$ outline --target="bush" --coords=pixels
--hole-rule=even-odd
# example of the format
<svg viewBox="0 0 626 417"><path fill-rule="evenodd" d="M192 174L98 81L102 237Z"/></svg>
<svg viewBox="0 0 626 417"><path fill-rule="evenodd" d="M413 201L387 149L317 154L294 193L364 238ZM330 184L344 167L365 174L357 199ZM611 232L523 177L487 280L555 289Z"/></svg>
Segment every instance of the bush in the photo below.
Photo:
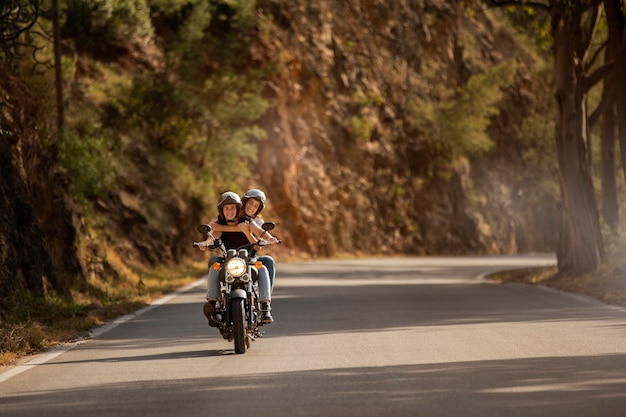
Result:
<svg viewBox="0 0 626 417"><path fill-rule="evenodd" d="M90 198L103 196L111 187L114 176L112 166L108 160L109 151L106 139L97 136L80 135L74 131L65 131L58 145L60 163L71 179L76 192L85 197Z"/></svg>
<svg viewBox="0 0 626 417"><path fill-rule="evenodd" d="M493 147L493 143L487 132L492 117L499 112L498 105L503 96L503 90L512 83L516 67L514 61L507 61L501 63L486 73L474 74L460 90L455 92L448 92L448 98L437 102L427 102L416 99L411 108L417 128L428 140L431 153L437 157L432 160L442 161L444 165L465 157L471 159L478 158Z"/></svg>
<svg viewBox="0 0 626 417"><path fill-rule="evenodd" d="M65 20L62 24L62 38L73 38L79 50L102 49L102 44L118 44L126 42L130 39L153 37L153 29L150 17L150 10L145 0L67 0L65 12Z"/></svg>

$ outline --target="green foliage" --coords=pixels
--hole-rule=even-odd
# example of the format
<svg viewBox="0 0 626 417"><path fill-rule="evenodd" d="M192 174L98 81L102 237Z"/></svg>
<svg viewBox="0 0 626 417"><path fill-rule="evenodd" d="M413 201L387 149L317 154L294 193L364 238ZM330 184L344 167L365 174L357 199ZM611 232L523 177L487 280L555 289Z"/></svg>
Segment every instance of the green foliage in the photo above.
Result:
<svg viewBox="0 0 626 417"><path fill-rule="evenodd" d="M80 314L81 306L54 293L51 293L44 297L36 297L24 292L17 292L7 299L3 300L8 308L2 312L3 316L7 313L8 317L3 317L5 320L10 317L12 323L20 325L29 324L39 318L45 320L45 323L50 323L62 317L71 317Z"/></svg>
<svg viewBox="0 0 626 417"><path fill-rule="evenodd" d="M76 303L52 293L48 294L44 297L36 297L24 292L16 292L2 302L4 310L0 311L0 365L6 365L17 357L41 351L61 342L75 339L81 333L98 324L97 318L89 314L89 306Z"/></svg>
<svg viewBox="0 0 626 417"><path fill-rule="evenodd" d="M24 55L23 49L26 47L36 51L37 47L31 43L27 35L36 23L39 17L40 11L40 0L19 0L7 1L5 0L0 3L0 62L6 63L10 67L17 63L18 59Z"/></svg>
<svg viewBox="0 0 626 417"><path fill-rule="evenodd" d="M118 28L117 34L123 37L130 37L130 36L142 38L152 36L153 32L152 25L150 19L150 10L145 0L100 0L103 13L100 17L103 26L109 25L114 28Z"/></svg>
<svg viewBox="0 0 626 417"><path fill-rule="evenodd" d="M235 177L248 175L247 160L256 161L257 149L254 141L265 138L266 134L264 130L252 124L237 122L238 112L236 107L230 107L218 104L213 113L217 120L211 135L206 137L206 159L208 168L223 180ZM257 112L261 113L265 111L267 103L258 102ZM247 104L248 110L255 111L254 103L241 102ZM241 112L244 121L249 121L254 119L245 119L245 113Z"/></svg>
<svg viewBox="0 0 626 417"><path fill-rule="evenodd" d="M265 137L265 132L253 124L267 109L269 104L261 95L262 83L245 75L231 74L206 80L204 91L194 90L184 83L173 83L164 77L136 77L129 88L116 92L105 107L105 125L117 127L138 139L145 138L155 151L171 152L199 167L207 169L208 180L219 178L224 181L247 174L246 161L256 159L256 141Z"/></svg>
<svg viewBox="0 0 626 417"><path fill-rule="evenodd" d="M95 291L91 294L74 294L74 299L66 299L52 292L43 297L37 297L25 292L15 292L9 297L2 300L0 311L0 366L8 365L17 358L24 355L36 353L62 342L74 340L95 326L116 317L136 311L159 297L196 280L199 272L205 265L191 265L185 263L181 266L173 269L169 267L154 267L144 268L131 266L131 275L137 277L141 285L130 286L128 281L107 283L104 291Z"/></svg>
<svg viewBox="0 0 626 417"><path fill-rule="evenodd" d="M365 141L369 141L371 138L371 126L367 120L367 119L357 116L352 116L349 121L348 128L352 135L357 137Z"/></svg>
<svg viewBox="0 0 626 417"><path fill-rule="evenodd" d="M197 136L202 134L196 121L202 117L202 108L196 106L195 102L189 99L182 86L174 84L164 77L147 75L135 77L129 88L118 91L116 95L111 97L109 103L105 106L107 118L104 124L117 126L132 135L146 138L150 143L167 151L174 152L180 155L185 155L189 150Z"/></svg>
<svg viewBox="0 0 626 417"><path fill-rule="evenodd" d="M214 8L210 2L200 1L196 2L187 2L187 8L190 10L183 16L177 13L177 18L180 22L180 28L176 38L170 50L170 54L173 62L191 58L191 64L195 64L198 60L196 56L201 49L205 33L211 22L215 12ZM184 61L179 64L185 66L187 62Z"/></svg>
<svg viewBox="0 0 626 417"><path fill-rule="evenodd" d="M353 96L354 101L356 101L360 106L364 107L368 107L373 106L378 107L382 106L385 102L385 98L379 93L375 91L370 91L366 94L361 91L357 91Z"/></svg>
<svg viewBox="0 0 626 417"><path fill-rule="evenodd" d="M263 74L251 72L243 75L231 74L225 74L207 79L202 94L203 100L207 106L210 128L205 142L207 168L224 180L237 176L248 176L247 160L255 161L257 150L255 143L265 137L265 132L253 123L266 112L269 106L268 101L263 98L261 92L263 85Z"/></svg>
<svg viewBox="0 0 626 417"><path fill-rule="evenodd" d="M465 86L453 95L448 92L449 99L438 102L426 102L422 100L416 100L410 108L418 128L427 137L433 154L437 155L438 161L444 164L452 162L459 157L477 158L492 149L493 143L487 132L492 117L499 112L498 105L503 95L503 90L512 84L516 68L514 61L507 61L501 63L485 73L474 74Z"/></svg>
<svg viewBox="0 0 626 417"><path fill-rule="evenodd" d="M99 43L119 44L138 38L147 38L153 36L153 30L150 18L150 10L146 0L66 0L65 11L65 19L62 25L62 37L74 39L79 49L100 48Z"/></svg>
<svg viewBox="0 0 626 417"><path fill-rule="evenodd" d="M185 8L201 3L206 3L206 0L146 0L151 9L158 13L163 13L167 15L174 15L182 12Z"/></svg>
<svg viewBox="0 0 626 417"><path fill-rule="evenodd" d="M552 140L554 133L554 119L548 115L542 114L529 117L524 120L520 128L516 133L516 143L522 155L523 160L530 166L535 167L541 167L553 172L558 170L556 153L556 149Z"/></svg>
<svg viewBox="0 0 626 417"><path fill-rule="evenodd" d="M381 94L376 91L370 91L366 93L359 90L352 95L352 100L360 106L361 108L358 115L352 116L345 124L345 126L352 135L366 142L371 139L372 130L372 126L368 118L376 108L383 106L385 102L385 98Z"/></svg>
<svg viewBox="0 0 626 417"><path fill-rule="evenodd" d="M266 137L264 132L253 123L268 110L269 104L262 96L262 90L268 75L267 70L241 70L248 66L250 45L256 26L256 2L239 0L179 1L151 0L150 4L169 19L177 22L174 39L167 51L166 59L170 70L176 73L176 90L160 95L155 106L164 109L151 124L163 125L157 121L170 119L171 133L179 128L178 143L167 148L171 150L186 148L195 156L194 162L206 172L207 181L230 182L233 178L247 175L247 161L256 159L256 142ZM151 108L144 112L133 111L135 124L145 115L154 114ZM138 104L146 101L143 94L136 95ZM161 102L168 98L174 100L169 104Z"/></svg>
<svg viewBox="0 0 626 417"><path fill-rule="evenodd" d="M524 34L538 46L545 51L551 50L552 44L551 24L549 14L541 12L529 5L525 5L523 1L518 4L497 9L497 12L502 11L506 17L511 23L517 31Z"/></svg>
<svg viewBox="0 0 626 417"><path fill-rule="evenodd" d="M156 1L152 0L156 7L168 18L178 23L173 27L178 29L175 34L175 39L168 48L169 62L173 65L180 67L179 71L186 72L188 77L198 76L197 71L209 69L222 71L239 65L248 58L248 47L252 41L256 26L256 2L252 0L230 0L188 1L183 6L180 2L176 2L177 7L168 7L165 1Z"/></svg>
<svg viewBox="0 0 626 417"><path fill-rule="evenodd" d="M253 28L256 23L256 10L257 4L256 0L223 0L223 3L229 5L235 12L233 29L237 32L241 31L245 32Z"/></svg>
<svg viewBox="0 0 626 417"><path fill-rule="evenodd" d="M258 22L259 34L262 40L268 42L271 38L272 30L274 26L274 20L272 15L260 13L258 17Z"/></svg>
<svg viewBox="0 0 626 417"><path fill-rule="evenodd" d="M65 131L58 144L59 156L59 162L71 179L76 192L83 197L92 198L102 196L110 189L113 179L113 171L107 157L110 153L105 139L99 136L90 136L95 133L90 128L80 134L76 131Z"/></svg>
<svg viewBox="0 0 626 417"><path fill-rule="evenodd" d="M212 101L208 104L212 114L219 121L221 125L233 128L243 125L258 118L267 110L269 103L262 97L261 92L263 85L262 80L263 74L251 72L243 75L227 73L221 76L207 79L205 83L204 96Z"/></svg>

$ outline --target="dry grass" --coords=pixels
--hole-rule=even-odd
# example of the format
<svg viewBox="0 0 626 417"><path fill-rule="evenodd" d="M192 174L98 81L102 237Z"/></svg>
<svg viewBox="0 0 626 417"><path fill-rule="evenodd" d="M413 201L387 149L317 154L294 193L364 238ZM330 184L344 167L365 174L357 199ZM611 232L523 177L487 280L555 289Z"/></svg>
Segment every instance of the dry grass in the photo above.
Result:
<svg viewBox="0 0 626 417"><path fill-rule="evenodd" d="M610 255L602 266L596 271L579 276L559 276L556 267L533 268L499 272L488 276L487 278L501 283L512 282L524 283L534 285L542 285L568 292L582 294L598 300L606 304L626 307L626 259L623 255L626 244Z"/></svg>
<svg viewBox="0 0 626 417"><path fill-rule="evenodd" d="M158 298L198 279L203 273L205 265L201 263L176 269L134 270L134 276L140 276L140 285L129 285L125 282L107 288L104 296L99 299L81 294L77 294L72 302L59 297L49 296L44 299L33 299L18 293L10 300L2 300L9 306L10 316L0 321L0 366L12 364L20 358L40 352L65 342L73 341L86 335L89 330L112 319L138 310Z"/></svg>

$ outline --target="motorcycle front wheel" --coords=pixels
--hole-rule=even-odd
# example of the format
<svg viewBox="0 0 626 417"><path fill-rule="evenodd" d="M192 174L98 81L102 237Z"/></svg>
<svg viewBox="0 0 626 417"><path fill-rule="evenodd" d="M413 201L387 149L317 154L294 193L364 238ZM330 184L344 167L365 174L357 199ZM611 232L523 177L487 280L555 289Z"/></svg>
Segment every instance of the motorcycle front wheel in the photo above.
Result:
<svg viewBox="0 0 626 417"><path fill-rule="evenodd" d="M233 300L232 304L233 320L233 334L235 353L241 354L246 352L246 339L245 316L245 299L238 298Z"/></svg>

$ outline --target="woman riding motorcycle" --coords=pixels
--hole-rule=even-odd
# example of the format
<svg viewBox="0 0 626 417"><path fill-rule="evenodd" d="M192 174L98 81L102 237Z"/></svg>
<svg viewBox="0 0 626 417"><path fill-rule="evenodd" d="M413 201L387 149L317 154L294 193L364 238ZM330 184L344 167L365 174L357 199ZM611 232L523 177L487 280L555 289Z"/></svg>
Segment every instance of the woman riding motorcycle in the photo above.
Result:
<svg viewBox="0 0 626 417"><path fill-rule="evenodd" d="M266 204L266 195L261 189L249 189L242 198L243 210L241 216L248 219L261 227L264 222L260 215ZM273 289L275 278L275 261L270 255L263 255L258 258L267 269L268 269L271 287ZM266 233L266 240L270 240L275 239L268 233Z"/></svg>
<svg viewBox="0 0 626 417"><path fill-rule="evenodd" d="M241 199L236 193L229 191L223 193L217 205L218 211L218 218L210 223L214 231L213 237L221 240L226 249L235 249L246 244L258 241L257 236L261 236L263 230L257 225L240 218L242 207ZM215 323L211 319L216 311L216 301L220 292L219 272L210 267L216 262L223 262L224 258L220 256L213 256L209 262L209 269L206 302L203 309L205 315L209 320L209 324ZM261 303L261 318L263 323L268 324L274 322L271 312L271 285L267 268L263 265L258 271L259 296ZM235 226L225 230L220 228L220 226ZM199 246L199 250L205 250L205 246ZM212 239L208 238L207 243L212 244Z"/></svg>

